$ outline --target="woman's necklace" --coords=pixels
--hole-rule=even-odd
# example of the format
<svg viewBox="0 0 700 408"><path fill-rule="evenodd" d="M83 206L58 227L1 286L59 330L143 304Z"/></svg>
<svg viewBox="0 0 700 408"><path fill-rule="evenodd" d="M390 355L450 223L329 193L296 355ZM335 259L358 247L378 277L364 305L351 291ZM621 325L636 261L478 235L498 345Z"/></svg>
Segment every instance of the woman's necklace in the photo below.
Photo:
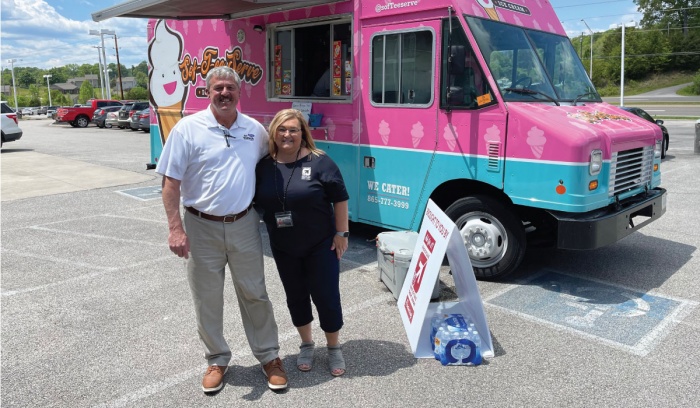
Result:
<svg viewBox="0 0 700 408"><path fill-rule="evenodd" d="M296 168L296 165L293 166L292 170L285 186L283 192L282 198L281 199L277 187L277 174L278 170L277 168L278 158L278 154L273 162L275 167L274 176L274 181L275 191L278 200L281 204L283 213L285 210L287 193L289 185L291 181L293 175ZM296 163L299 159L299 156L301 152L301 146L297 152L295 161L292 163ZM286 164L281 162L279 163Z"/></svg>

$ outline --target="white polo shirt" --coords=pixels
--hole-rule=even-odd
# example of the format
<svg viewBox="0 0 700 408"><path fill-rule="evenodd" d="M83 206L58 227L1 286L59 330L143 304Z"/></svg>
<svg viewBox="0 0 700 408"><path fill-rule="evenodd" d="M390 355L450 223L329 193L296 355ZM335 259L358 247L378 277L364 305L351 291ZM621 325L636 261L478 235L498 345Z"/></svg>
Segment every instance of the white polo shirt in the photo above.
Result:
<svg viewBox="0 0 700 408"><path fill-rule="evenodd" d="M207 109L182 118L172 129L162 151L155 172L181 181L181 200L183 205L211 215L220 216L239 213L246 209L252 201L255 190L255 170L258 161L268 153L269 134L260 123L238 111L236 120L229 130L231 137L224 137L223 126L218 124L209 105Z"/></svg>

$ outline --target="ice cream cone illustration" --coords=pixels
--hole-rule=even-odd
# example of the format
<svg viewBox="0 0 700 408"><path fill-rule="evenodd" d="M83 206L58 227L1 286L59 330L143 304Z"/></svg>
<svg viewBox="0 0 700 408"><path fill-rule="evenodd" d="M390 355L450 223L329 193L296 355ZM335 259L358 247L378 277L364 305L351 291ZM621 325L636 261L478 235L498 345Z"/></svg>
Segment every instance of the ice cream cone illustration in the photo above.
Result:
<svg viewBox="0 0 700 408"><path fill-rule="evenodd" d="M148 54L149 62L152 68L149 74L150 100L156 111L158 119L162 143L164 144L172 128L182 116L183 107L187 97L187 87L182 81L180 71L178 67L183 49L183 42L180 33L169 28L163 19L156 23L154 36L149 45Z"/></svg>
<svg viewBox="0 0 700 408"><path fill-rule="evenodd" d="M458 135L455 129L449 124L444 127L443 137L447 143L448 147L451 151L454 151L458 137Z"/></svg>
<svg viewBox="0 0 700 408"><path fill-rule="evenodd" d="M424 130L423 126L420 121L414 124L413 124L411 132L412 139L412 143L414 148L418 146L424 135Z"/></svg>
<svg viewBox="0 0 700 408"><path fill-rule="evenodd" d="M492 0L477 0L480 5L481 5L488 15L490 19L494 20L499 21L499 18L496 10Z"/></svg>
<svg viewBox="0 0 700 408"><path fill-rule="evenodd" d="M484 140L488 143L486 144L493 143L499 143L501 140L500 135L500 131L496 125L492 125L492 126L488 128L484 136Z"/></svg>
<svg viewBox="0 0 700 408"><path fill-rule="evenodd" d="M388 145L390 131L389 124L383 120L382 120L379 125L378 133L380 134L382 141L385 145Z"/></svg>
<svg viewBox="0 0 700 408"><path fill-rule="evenodd" d="M527 143L531 148L531 150L534 155L538 159L542 157L544 146L547 140L544 135L544 131L540 129L535 126L531 128L528 132Z"/></svg>
<svg viewBox="0 0 700 408"><path fill-rule="evenodd" d="M335 138L335 134L336 126L334 122L331 118L327 118L325 121L325 125L328 131L328 135L330 140L334 140Z"/></svg>

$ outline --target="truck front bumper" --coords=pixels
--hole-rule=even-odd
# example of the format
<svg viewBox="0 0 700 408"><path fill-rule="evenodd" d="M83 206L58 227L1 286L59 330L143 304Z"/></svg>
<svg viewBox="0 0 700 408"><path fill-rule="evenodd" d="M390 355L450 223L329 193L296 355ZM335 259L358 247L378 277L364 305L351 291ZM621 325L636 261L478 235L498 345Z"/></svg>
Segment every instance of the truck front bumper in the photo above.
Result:
<svg viewBox="0 0 700 408"><path fill-rule="evenodd" d="M557 248L564 249L586 250L599 248L616 242L627 236L662 216L666 210L666 197L667 191L663 188L655 188L644 194L640 194L604 208L590 212L577 214L549 211L557 223Z"/></svg>

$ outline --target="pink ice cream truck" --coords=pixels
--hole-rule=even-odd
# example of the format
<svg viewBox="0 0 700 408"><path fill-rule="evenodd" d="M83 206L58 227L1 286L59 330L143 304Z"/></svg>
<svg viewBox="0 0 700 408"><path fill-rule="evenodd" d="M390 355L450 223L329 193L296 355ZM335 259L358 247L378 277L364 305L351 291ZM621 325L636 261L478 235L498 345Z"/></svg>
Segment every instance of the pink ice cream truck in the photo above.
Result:
<svg viewBox="0 0 700 408"><path fill-rule="evenodd" d="M113 17L148 17L150 99L155 115L151 115L152 165L156 163L170 129L181 117L206 108L205 79L210 68L225 64L236 70L242 79L240 110L266 124L282 108L298 107L314 117L312 133L316 143L340 165L350 196L350 220L396 230L418 230L429 198L438 204L459 226L478 279L500 279L518 268L530 239L542 240L563 249L593 249L616 242L665 214L666 190L661 187L661 133L659 128L601 100L548 0L338 0L332 1L174 0L133 0L92 14L96 22ZM326 86L317 86L325 76Z"/></svg>

